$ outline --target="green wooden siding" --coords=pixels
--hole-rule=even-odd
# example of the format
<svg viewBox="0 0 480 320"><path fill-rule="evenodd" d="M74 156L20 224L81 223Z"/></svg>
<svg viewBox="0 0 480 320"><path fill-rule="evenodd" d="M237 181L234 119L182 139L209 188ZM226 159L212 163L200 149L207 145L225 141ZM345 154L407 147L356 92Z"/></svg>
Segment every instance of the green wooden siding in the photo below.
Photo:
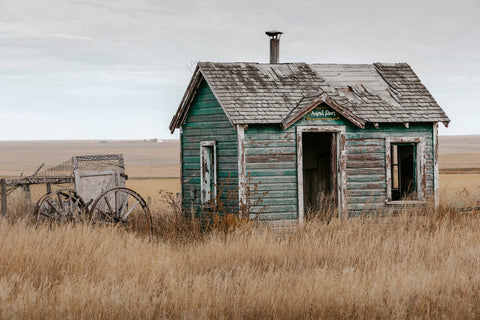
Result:
<svg viewBox="0 0 480 320"><path fill-rule="evenodd" d="M407 128L401 124L381 124L379 130L370 125L364 129L358 128L345 119L341 118L337 120L309 120L305 117L284 131L277 125L251 125L245 132L246 160L246 173L251 176L251 183L258 185L259 190L269 191L258 208L253 209L258 211L262 205L267 205L260 219L296 219L298 211L296 126L306 126L341 125L346 127L346 148L347 196L346 203L350 216L384 207L386 198L385 147L385 137L425 137L426 169L426 184L425 197L432 197L434 192L433 182L434 178L433 147L433 127L431 123L423 124L412 124Z"/></svg>
<svg viewBox="0 0 480 320"><path fill-rule="evenodd" d="M246 168L249 183L257 185L258 193L250 195L256 198L264 191L268 191L259 206L252 209L254 213L266 206L259 218L273 220L296 219L298 215L297 166L296 126L313 126L336 125L345 126L346 144L346 160L347 194L346 205L350 216L384 207L386 198L385 137L422 137L425 141L426 167L426 181L425 198L434 196L433 127L431 123L421 124L411 123L409 129L401 124L380 124L379 130L370 125L363 129L358 128L342 117L338 119L308 120L304 117L288 129L282 130L279 125L250 125L245 132L245 146ZM238 157L237 132L231 124L207 84L203 81L191 106L182 129L181 139L182 157L182 193L184 207L188 212L192 208L198 213L200 209L200 141L217 141L217 183L222 190L222 201L227 202L227 190L235 194L238 187ZM229 206L238 208L238 198L230 196Z"/></svg>
<svg viewBox="0 0 480 320"><path fill-rule="evenodd" d="M238 186L238 157L237 134L206 82L203 80L188 112L185 123L182 128L181 140L182 160L182 194L184 209L189 211L193 208L198 213L201 208L200 163L200 141L211 141L215 140L217 143L217 188L221 188L221 200L227 202L228 197L230 201L229 206L238 207L238 197L227 196L227 190L236 191Z"/></svg>

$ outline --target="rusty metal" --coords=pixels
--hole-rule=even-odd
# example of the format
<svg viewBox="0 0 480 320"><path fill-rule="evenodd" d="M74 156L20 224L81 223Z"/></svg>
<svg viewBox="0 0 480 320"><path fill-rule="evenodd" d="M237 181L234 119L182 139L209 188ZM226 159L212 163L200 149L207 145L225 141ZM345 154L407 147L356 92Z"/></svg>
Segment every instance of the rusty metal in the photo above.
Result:
<svg viewBox="0 0 480 320"><path fill-rule="evenodd" d="M265 32L266 35L270 37L270 64L275 64L279 63L279 55L280 37L283 32L272 30L273 31L269 31Z"/></svg>

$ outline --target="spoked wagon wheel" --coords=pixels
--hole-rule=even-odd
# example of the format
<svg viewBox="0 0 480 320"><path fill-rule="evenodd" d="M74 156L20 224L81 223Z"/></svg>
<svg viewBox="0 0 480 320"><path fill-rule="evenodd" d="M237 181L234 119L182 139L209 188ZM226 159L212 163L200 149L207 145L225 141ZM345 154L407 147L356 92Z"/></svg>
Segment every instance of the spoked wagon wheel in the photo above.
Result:
<svg viewBox="0 0 480 320"><path fill-rule="evenodd" d="M144 199L137 193L129 188L117 187L106 191L99 196L97 198L93 203L90 210L90 217L93 223L119 224L123 224L137 231L150 233L152 229L152 220L150 211Z"/></svg>
<svg viewBox="0 0 480 320"><path fill-rule="evenodd" d="M57 221L61 222L76 221L84 218L87 212L87 206L82 198L77 194L75 190L67 189L61 189L43 195L37 202L34 213L37 222L46 221Z"/></svg>

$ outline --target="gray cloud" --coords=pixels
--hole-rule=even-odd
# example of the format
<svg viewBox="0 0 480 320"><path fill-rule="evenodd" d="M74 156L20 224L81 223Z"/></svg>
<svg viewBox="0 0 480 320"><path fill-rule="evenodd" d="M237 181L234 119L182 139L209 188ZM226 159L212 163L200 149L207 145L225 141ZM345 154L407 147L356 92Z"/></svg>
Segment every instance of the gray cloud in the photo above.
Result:
<svg viewBox="0 0 480 320"><path fill-rule="evenodd" d="M0 3L0 113L9 120L25 113L32 132L17 137L4 127L0 129L0 139L29 138L59 138L56 126L44 127L45 117L58 124L64 119L68 126L57 125L66 129L61 138L118 138L169 137L167 126L191 77L190 64L195 61L253 61L266 62L268 57L268 43L263 31L274 28L285 32L281 44L281 61L354 63L389 62L409 62L414 69L452 119L451 129L440 131L447 134L480 133L476 119L480 119L480 106L474 96L480 82L480 4L477 0L375 1L288 1L284 0L240 1L207 0L203 1L113 0L100 1L86 0L46 0L36 3L26 0ZM35 114L40 120L36 125Z"/></svg>

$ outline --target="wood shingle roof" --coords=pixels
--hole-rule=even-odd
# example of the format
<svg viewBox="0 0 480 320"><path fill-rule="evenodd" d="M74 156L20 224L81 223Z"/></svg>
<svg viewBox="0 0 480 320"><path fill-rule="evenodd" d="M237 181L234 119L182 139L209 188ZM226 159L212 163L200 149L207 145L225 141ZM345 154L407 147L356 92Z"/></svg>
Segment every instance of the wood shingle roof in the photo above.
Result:
<svg viewBox="0 0 480 320"><path fill-rule="evenodd" d="M312 108L323 102L360 127L364 127L365 123L443 122L447 124L450 120L407 63L390 64L317 64L295 63L271 64L247 63L222 63L202 62L199 63L177 112L170 125L171 132L182 125L190 104L201 81L205 79L228 117L233 124L279 124L286 128L292 124Z"/></svg>

